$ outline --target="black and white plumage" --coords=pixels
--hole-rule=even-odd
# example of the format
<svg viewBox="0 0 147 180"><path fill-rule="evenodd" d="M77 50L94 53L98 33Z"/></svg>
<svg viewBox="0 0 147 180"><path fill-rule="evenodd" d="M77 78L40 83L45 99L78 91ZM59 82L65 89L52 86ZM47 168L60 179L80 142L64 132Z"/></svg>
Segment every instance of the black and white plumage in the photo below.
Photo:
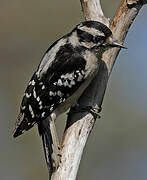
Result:
<svg viewBox="0 0 147 180"><path fill-rule="evenodd" d="M64 112L74 104L89 84L98 71L101 60L101 56L104 51L112 47L124 47L119 44L113 42L112 33L108 27L103 24L99 22L91 21L87 21L81 23L74 28L71 32L61 38L51 45L44 55L42 60L37 70L32 77L28 85L26 90L21 104L20 113L13 136L16 137L20 135L34 126L34 124L38 123L41 135L42 133L43 126L43 120L44 120L53 113L60 114Z"/></svg>

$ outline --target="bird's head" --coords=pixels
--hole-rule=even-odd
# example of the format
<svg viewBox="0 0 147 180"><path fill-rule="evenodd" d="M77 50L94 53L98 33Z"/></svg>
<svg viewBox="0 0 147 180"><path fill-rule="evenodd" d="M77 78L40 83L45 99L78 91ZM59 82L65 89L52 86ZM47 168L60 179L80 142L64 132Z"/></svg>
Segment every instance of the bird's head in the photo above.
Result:
<svg viewBox="0 0 147 180"><path fill-rule="evenodd" d="M120 44L115 41L114 41L112 33L110 29L105 25L99 22L95 21L85 21L76 26L76 28L72 31L73 37L75 36L75 38L72 39L74 44L74 40L76 45L78 44L90 49L93 49L104 52L106 50L110 48L116 47L121 48L126 48L121 44ZM77 40L78 43L76 43Z"/></svg>

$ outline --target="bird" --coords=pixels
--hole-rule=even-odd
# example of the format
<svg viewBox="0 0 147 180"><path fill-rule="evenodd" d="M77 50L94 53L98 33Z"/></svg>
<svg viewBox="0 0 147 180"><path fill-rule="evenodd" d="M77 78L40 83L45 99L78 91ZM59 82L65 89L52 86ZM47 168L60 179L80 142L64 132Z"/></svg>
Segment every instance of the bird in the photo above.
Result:
<svg viewBox="0 0 147 180"><path fill-rule="evenodd" d="M13 137L19 136L30 129L36 124L38 124L39 133L42 137L45 152L46 156L46 160L48 165L52 169L51 172L55 171L53 156L53 139L51 129L51 121L47 118L54 114L58 117L61 114L65 112L76 103L78 99L89 85L98 72L100 65L102 61L101 58L103 53L108 49L116 47L121 48L125 48L123 45L115 41L114 40L113 35L111 31L107 26L100 22L94 21L84 21L77 25L73 30L62 37L56 41L48 48L43 57L37 69L34 73L31 79L28 84L21 102L20 111L13 133Z"/></svg>

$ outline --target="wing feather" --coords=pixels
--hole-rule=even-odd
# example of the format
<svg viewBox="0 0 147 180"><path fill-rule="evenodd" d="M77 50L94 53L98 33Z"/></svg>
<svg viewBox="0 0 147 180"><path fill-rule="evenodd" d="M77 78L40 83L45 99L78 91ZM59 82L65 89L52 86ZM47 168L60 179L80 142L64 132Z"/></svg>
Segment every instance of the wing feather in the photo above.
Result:
<svg viewBox="0 0 147 180"><path fill-rule="evenodd" d="M39 66L38 70L34 74L25 92L21 105L20 112L24 115L23 119L17 122L14 134L14 137L16 137L23 133L25 130L29 130L36 123L41 121L45 119L62 103L78 89L85 79L85 71L84 73L86 63L85 59L81 56L79 52L75 50L72 46L68 45L63 45L65 46L61 46L57 53L53 62L51 62L50 66L47 64L47 60L43 60L46 64ZM44 66L49 66L48 69ZM45 54L44 58L47 58Z"/></svg>

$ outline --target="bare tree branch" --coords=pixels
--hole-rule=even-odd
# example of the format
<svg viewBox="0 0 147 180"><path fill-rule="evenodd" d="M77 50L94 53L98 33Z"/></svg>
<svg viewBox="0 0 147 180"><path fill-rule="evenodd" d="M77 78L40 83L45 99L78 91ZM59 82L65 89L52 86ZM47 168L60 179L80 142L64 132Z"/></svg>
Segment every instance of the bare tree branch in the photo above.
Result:
<svg viewBox="0 0 147 180"><path fill-rule="evenodd" d="M96 117L94 117L91 113L87 112L79 113L71 114L68 117L66 129L63 139L61 148L62 152L61 153L62 157L61 158L61 162L58 169L52 176L51 180L75 180L82 155L83 151L89 135L94 125ZM119 52L119 48L115 48L106 52L103 56L102 64L99 71L97 76L82 96L79 101L80 105L84 105L91 106L95 108L101 107L108 80L112 69L116 59ZM115 38L120 41L123 42L125 38L130 27L142 6L147 3L147 0L123 0L120 5L112 22L110 27L112 31ZM81 0L82 9L86 20L96 20L102 22L108 26L109 22L104 16L101 8L99 0Z"/></svg>
<svg viewBox="0 0 147 180"><path fill-rule="evenodd" d="M80 0L81 2L82 9L84 16L86 20L93 20L97 21L96 20L107 25L108 27L109 25L109 21L104 15L101 7L100 0Z"/></svg>

